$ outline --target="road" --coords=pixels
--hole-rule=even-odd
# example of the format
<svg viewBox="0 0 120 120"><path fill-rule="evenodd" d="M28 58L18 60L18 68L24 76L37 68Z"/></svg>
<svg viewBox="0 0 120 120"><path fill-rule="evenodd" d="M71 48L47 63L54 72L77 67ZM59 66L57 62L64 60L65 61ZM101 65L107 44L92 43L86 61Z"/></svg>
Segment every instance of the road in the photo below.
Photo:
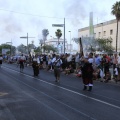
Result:
<svg viewBox="0 0 120 120"><path fill-rule="evenodd" d="M0 120L120 120L120 85L119 83L117 84L113 82L107 83L105 83L97 81L94 82L93 91L91 92L82 90L83 88L82 80L81 79L71 75L67 76L62 74L60 83L55 83L55 79L53 73L45 70L40 70L40 75L37 77L33 77L33 72L31 67L25 67L23 74L19 72L19 68L14 64L6 64L4 63L2 67L1 69L0 67Z"/></svg>

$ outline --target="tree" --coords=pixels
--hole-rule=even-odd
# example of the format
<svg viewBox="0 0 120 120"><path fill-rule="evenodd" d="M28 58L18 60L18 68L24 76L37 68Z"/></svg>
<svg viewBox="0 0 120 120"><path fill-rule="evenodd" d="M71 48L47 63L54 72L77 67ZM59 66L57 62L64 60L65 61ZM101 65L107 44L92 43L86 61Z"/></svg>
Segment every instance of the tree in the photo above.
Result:
<svg viewBox="0 0 120 120"><path fill-rule="evenodd" d="M42 53L41 48L39 46L35 48L34 51L37 55L38 54Z"/></svg>
<svg viewBox="0 0 120 120"><path fill-rule="evenodd" d="M111 46L112 40L112 38L98 38L96 39L92 38L91 40L91 37L85 37L81 39L81 44L80 42L80 38L74 38L72 39L75 43L80 45L80 53L81 51L81 47L83 47L83 51L86 52L84 51L91 52L89 51L94 52L97 50L100 51L104 51L108 53L111 53L112 52L114 48ZM99 46L99 48L95 47L98 46Z"/></svg>
<svg viewBox="0 0 120 120"><path fill-rule="evenodd" d="M33 44L28 44L28 49L30 53L32 48L33 50L35 47L35 45Z"/></svg>
<svg viewBox="0 0 120 120"><path fill-rule="evenodd" d="M17 49L19 52L23 53L27 53L27 46L26 46L22 44L18 46Z"/></svg>
<svg viewBox="0 0 120 120"><path fill-rule="evenodd" d="M107 52L107 53L111 53L112 52L114 48L111 46L112 40L112 38L97 38L99 39L95 39L95 40L97 43L99 47L99 51L102 51L100 50Z"/></svg>
<svg viewBox="0 0 120 120"><path fill-rule="evenodd" d="M117 46L118 42L117 44L118 38L118 23L120 19L120 0L118 3L118 0L112 7L112 11L110 12L114 15L115 15L117 21L117 25L116 36L116 53L117 51Z"/></svg>
<svg viewBox="0 0 120 120"><path fill-rule="evenodd" d="M1 44L0 47L0 54L2 54L2 49L7 49L11 50L6 53L10 55L11 53L11 55L15 54L16 48L15 46L12 46L8 44Z"/></svg>
<svg viewBox="0 0 120 120"><path fill-rule="evenodd" d="M58 46L59 44L59 40L62 35L62 31L60 29L57 29L56 33L55 31L55 34L58 39Z"/></svg>
<svg viewBox="0 0 120 120"><path fill-rule="evenodd" d="M44 44L45 47L45 42L47 39L47 35L48 37L49 33L48 29L43 29L42 32ZM44 51L45 53L45 48Z"/></svg>
<svg viewBox="0 0 120 120"><path fill-rule="evenodd" d="M42 47L49 53L50 51L57 52L57 48L53 47L55 46L50 45L46 45Z"/></svg>

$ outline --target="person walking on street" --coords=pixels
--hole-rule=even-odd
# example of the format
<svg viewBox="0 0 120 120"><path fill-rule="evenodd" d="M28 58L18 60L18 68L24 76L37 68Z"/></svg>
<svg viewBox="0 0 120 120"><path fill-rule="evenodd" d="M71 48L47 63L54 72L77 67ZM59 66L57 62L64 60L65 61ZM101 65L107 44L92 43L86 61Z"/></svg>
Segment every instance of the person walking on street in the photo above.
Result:
<svg viewBox="0 0 120 120"><path fill-rule="evenodd" d="M2 55L0 55L0 69L2 64L3 59Z"/></svg>
<svg viewBox="0 0 120 120"><path fill-rule="evenodd" d="M93 83L93 70L94 72L92 65L93 60L92 57L92 53L90 53L89 58L85 58L84 60L84 64L81 68L82 73L82 77L84 86L83 90L87 90L87 86L89 86L88 92L89 91L93 90L92 89Z"/></svg>
<svg viewBox="0 0 120 120"><path fill-rule="evenodd" d="M39 58L37 56L36 54L35 57L34 56L32 64L34 76L38 76L39 72L39 59L38 61Z"/></svg>
<svg viewBox="0 0 120 120"><path fill-rule="evenodd" d="M20 72L23 72L25 59L25 55L24 57L23 53L20 57L19 61L20 67Z"/></svg>
<svg viewBox="0 0 120 120"><path fill-rule="evenodd" d="M59 56L56 56L56 59L53 64L54 66L54 75L56 79L55 82L59 82L60 80L60 71L61 73L60 69L62 64L62 61Z"/></svg>

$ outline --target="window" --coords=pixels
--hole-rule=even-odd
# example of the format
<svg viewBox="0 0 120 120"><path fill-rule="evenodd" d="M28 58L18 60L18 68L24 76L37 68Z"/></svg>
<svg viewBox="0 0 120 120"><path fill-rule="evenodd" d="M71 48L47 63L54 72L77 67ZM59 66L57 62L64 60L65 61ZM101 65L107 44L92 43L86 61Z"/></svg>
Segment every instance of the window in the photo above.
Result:
<svg viewBox="0 0 120 120"><path fill-rule="evenodd" d="M94 37L96 38L96 33L94 33Z"/></svg>
<svg viewBox="0 0 120 120"><path fill-rule="evenodd" d="M113 30L110 30L110 35L113 35Z"/></svg>
<svg viewBox="0 0 120 120"><path fill-rule="evenodd" d="M106 36L106 31L105 32L104 30L103 35Z"/></svg>
<svg viewBox="0 0 120 120"><path fill-rule="evenodd" d="M99 34L99 38L101 36L101 32L99 32L98 36Z"/></svg>

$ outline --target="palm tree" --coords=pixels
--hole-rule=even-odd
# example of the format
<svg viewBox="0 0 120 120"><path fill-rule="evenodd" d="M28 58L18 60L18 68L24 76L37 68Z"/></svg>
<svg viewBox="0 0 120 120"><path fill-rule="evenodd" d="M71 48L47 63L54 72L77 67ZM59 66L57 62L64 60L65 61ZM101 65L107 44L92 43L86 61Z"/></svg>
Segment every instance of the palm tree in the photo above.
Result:
<svg viewBox="0 0 120 120"><path fill-rule="evenodd" d="M44 44L45 47L45 42L47 37L49 33L48 29L43 29L42 32ZM45 48L44 51L45 53Z"/></svg>
<svg viewBox="0 0 120 120"><path fill-rule="evenodd" d="M56 33L55 31L56 36L58 39L58 46L59 44L59 40L62 35L62 31L59 29L57 29Z"/></svg>
<svg viewBox="0 0 120 120"><path fill-rule="evenodd" d="M118 33L118 23L120 19L120 0L118 3L118 0L112 7L112 11L110 12L114 15L115 15L117 21L117 25L116 38L116 53L117 51L117 47Z"/></svg>

